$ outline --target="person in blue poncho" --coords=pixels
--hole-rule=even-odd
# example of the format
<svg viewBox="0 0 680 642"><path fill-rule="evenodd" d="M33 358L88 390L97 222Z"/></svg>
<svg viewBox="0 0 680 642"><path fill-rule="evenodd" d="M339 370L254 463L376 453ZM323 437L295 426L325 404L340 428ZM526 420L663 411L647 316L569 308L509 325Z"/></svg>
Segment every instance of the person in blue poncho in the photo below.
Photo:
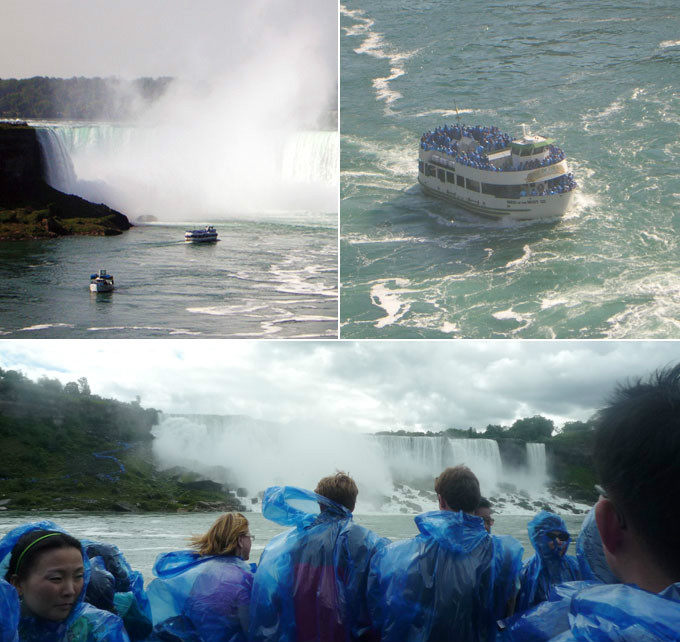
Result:
<svg viewBox="0 0 680 642"><path fill-rule="evenodd" d="M147 593L151 606L154 624L154 639L190 642L244 642L247 638L249 602L253 579L253 568L247 563L254 537L250 534L248 521L241 513L226 513L220 517L204 535L193 537L190 542L195 550L182 550L159 555L153 569L157 578L148 585Z"/></svg>
<svg viewBox="0 0 680 642"><path fill-rule="evenodd" d="M371 618L383 642L472 642L494 640L496 631L496 620L509 614L517 590L523 550L519 542L510 536L497 536L487 533L482 519L473 514L481 499L479 483L474 473L464 466L455 466L442 472L434 484L441 510L418 515L415 519L420 534L412 539L393 543L377 553L372 563L368 583L368 601Z"/></svg>
<svg viewBox="0 0 680 642"><path fill-rule="evenodd" d="M520 581L521 585L516 605L516 611L521 612L547 599L551 586L559 583L581 579L577 558L566 554L570 543L570 537L564 520L556 514L541 510L528 524L528 534L536 553L523 565Z"/></svg>
<svg viewBox="0 0 680 642"><path fill-rule="evenodd" d="M15 588L3 579L0 579L0 642L18 642L18 634L17 630L19 621L20 607L18 596Z"/></svg>
<svg viewBox="0 0 680 642"><path fill-rule="evenodd" d="M249 642L335 642L368 641L376 639L371 628L365 601L366 581L371 558L387 541L366 528L354 523L352 517L358 491L355 481L344 472L321 479L314 492L294 487L270 487L265 493L263 500L263 515L277 524L295 527L271 539L263 553L255 577L251 602Z"/></svg>
<svg viewBox="0 0 680 642"><path fill-rule="evenodd" d="M577 539L576 554L582 580L570 581L555 585L550 588L547 600L525 611L518 613L499 623L499 628L502 632L498 640L505 642L546 642L556 635L569 629L569 622L568 618L572 599L577 593L587 587L605 583L609 584L618 583L618 579L613 575L606 562L604 551L595 520L593 507L583 522Z"/></svg>
<svg viewBox="0 0 680 642"><path fill-rule="evenodd" d="M80 542L63 531L52 522L44 521L20 526L9 532L0 542L0 566L6 569L5 579L15 587L21 602L21 613L18 628L18 642L130 642L121 619L112 613L98 609L84 601L90 574L89 560L83 552Z"/></svg>
<svg viewBox="0 0 680 642"><path fill-rule="evenodd" d="M595 519L608 567L621 584L598 584L576 591L570 598L566 628L549 639L553 642L677 642L680 636L680 522L677 517L680 494L680 364L654 373L646 382L640 379L618 387L607 406L598 413L593 458L600 483L600 497L595 507Z"/></svg>
<svg viewBox="0 0 680 642"><path fill-rule="evenodd" d="M133 571L122 553L115 545L87 540L82 540L82 546L91 562L91 575L85 598L87 602L99 608L113 612L121 617L131 642L145 639L152 631L151 609L144 588L143 575L138 571Z"/></svg>

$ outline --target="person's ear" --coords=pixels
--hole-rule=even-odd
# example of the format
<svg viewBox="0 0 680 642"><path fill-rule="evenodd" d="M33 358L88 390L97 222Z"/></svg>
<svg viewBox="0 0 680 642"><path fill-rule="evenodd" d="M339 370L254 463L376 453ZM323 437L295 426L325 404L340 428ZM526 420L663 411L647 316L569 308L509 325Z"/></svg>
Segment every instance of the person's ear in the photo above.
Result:
<svg viewBox="0 0 680 642"><path fill-rule="evenodd" d="M9 583L13 585L17 591L17 593L21 596L23 592L21 587L21 583L17 574L13 574L9 579Z"/></svg>
<svg viewBox="0 0 680 642"><path fill-rule="evenodd" d="M446 501L442 496L438 494L439 508L441 510L450 510L450 509L447 502Z"/></svg>
<svg viewBox="0 0 680 642"><path fill-rule="evenodd" d="M607 552L614 556L620 551L624 538L624 530L622 521L613 503L609 499L601 498L595 506L595 517L597 525L603 545Z"/></svg>

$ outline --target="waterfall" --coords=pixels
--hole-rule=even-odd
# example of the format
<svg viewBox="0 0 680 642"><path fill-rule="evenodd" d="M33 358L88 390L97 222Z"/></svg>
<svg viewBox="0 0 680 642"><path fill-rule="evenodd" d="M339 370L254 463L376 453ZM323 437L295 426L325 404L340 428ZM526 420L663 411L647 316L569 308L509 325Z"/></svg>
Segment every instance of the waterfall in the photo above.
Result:
<svg viewBox="0 0 680 642"><path fill-rule="evenodd" d="M77 178L69 152L63 140L53 128L40 127L36 129L38 141L41 147L45 170L45 180L51 187L68 194L76 193L77 186Z"/></svg>
<svg viewBox="0 0 680 642"><path fill-rule="evenodd" d="M546 455L545 444L541 443L526 443L527 459L527 466L529 471L529 475L537 480L538 484L543 485L547 477Z"/></svg>
<svg viewBox="0 0 680 642"><path fill-rule="evenodd" d="M252 133L225 128L197 118L183 128L168 125L142 126L112 124L55 124L33 123L38 130L48 171L48 182L55 188L77 194L87 199L102 202L129 215L153 214L166 220L179 219L229 216L235 212L298 211L337 212L337 193L339 165L339 136L337 131L268 132L259 130Z"/></svg>
<svg viewBox="0 0 680 642"><path fill-rule="evenodd" d="M311 131L294 134L288 138L284 146L282 165L282 179L298 182L334 182L337 177L339 158L339 144L337 132L321 131Z"/></svg>

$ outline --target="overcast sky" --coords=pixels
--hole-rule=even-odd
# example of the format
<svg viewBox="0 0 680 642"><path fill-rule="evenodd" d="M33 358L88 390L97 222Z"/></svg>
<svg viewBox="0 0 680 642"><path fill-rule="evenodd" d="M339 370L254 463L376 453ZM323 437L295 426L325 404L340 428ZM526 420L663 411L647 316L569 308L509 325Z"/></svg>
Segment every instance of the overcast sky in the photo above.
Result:
<svg viewBox="0 0 680 642"><path fill-rule="evenodd" d="M144 76L209 76L237 66L243 59L255 57L280 44L293 40L299 42L308 63L322 59L327 68L337 76L338 4L331 0L118 0L0 0L0 78L99 76L139 77ZM284 44L286 53L291 48Z"/></svg>
<svg viewBox="0 0 680 642"><path fill-rule="evenodd" d="M602 404L618 380L645 375L660 367L680 362L680 342L556 341L340 342L194 341L128 340L96 341L0 340L0 368L19 370L34 381L43 376L67 382L86 376L94 394L129 401L139 395L143 406L174 413L241 414L260 419L346 429L359 432L392 429L484 428L489 423L509 425L516 419L540 414L553 418L558 425L567 420L585 420Z"/></svg>

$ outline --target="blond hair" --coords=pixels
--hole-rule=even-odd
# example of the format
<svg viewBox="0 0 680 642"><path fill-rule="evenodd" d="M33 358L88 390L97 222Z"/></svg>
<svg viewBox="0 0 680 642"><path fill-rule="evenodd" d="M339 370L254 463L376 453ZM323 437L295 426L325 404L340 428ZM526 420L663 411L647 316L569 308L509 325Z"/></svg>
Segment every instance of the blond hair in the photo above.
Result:
<svg viewBox="0 0 680 642"><path fill-rule="evenodd" d="M200 555L234 555L238 546L238 538L248 532L248 520L240 513L231 512L221 515L204 535L192 536L189 541L191 547L196 549Z"/></svg>

